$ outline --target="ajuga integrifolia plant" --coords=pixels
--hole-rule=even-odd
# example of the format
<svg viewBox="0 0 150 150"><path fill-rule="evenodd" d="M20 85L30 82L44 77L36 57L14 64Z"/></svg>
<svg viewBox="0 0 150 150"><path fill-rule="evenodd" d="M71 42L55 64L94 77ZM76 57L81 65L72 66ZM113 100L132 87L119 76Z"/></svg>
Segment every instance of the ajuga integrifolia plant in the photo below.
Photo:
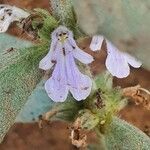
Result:
<svg viewBox="0 0 150 150"><path fill-rule="evenodd" d="M150 139L141 131L117 117L117 113L125 106L127 101L126 96L129 89L122 89L119 87L113 87L112 77L125 78L130 74L130 66L137 68L141 67L141 62L126 52L122 52L115 47L109 40L100 35L93 35L91 44L86 46L93 51L101 50L102 45L105 41L107 56L105 62L107 71L93 77L88 65L94 62L94 58L79 47L78 43L88 37L86 36L80 28L75 14L71 0L51 0L52 14L43 9L23 10L14 6L4 5L0 5L0 32L6 32L6 31L12 22L16 22L22 30L33 37L37 41L24 48L19 48L12 52L0 54L0 58L6 58L5 62L1 61L2 65L0 69L0 123L0 134L1 140L10 127L13 123L18 113L21 112L15 121L39 121L40 128L44 120L59 119L71 122L70 133L67 137L71 139L72 144L77 148L87 147L88 148L92 147L87 141L87 135L83 134L81 130L95 131L99 142L95 144L98 149L130 149L135 150L139 149L150 150ZM131 87L130 92L131 90L138 91L143 89L139 87ZM147 94L149 92L142 90ZM100 51L98 55L102 55ZM29 100L25 103L29 96ZM37 85L38 81L41 83ZM24 105L26 106L21 110Z"/></svg>

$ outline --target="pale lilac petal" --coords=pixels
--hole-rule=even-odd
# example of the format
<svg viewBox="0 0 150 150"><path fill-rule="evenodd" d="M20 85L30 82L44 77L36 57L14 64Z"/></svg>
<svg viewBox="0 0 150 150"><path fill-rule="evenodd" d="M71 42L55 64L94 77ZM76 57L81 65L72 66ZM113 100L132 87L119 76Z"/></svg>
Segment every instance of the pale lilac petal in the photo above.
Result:
<svg viewBox="0 0 150 150"><path fill-rule="evenodd" d="M130 69L128 64L125 60L124 62L124 58L122 58L122 57L118 59L114 58L114 56L112 56L108 55L106 59L106 67L110 73L114 76L118 77L119 78L124 78L128 76L130 72Z"/></svg>
<svg viewBox="0 0 150 150"><path fill-rule="evenodd" d="M54 64L55 64L56 60L56 56L54 56L55 54L55 52L54 52L57 47L58 49L57 45L58 47L57 42L56 40L52 40L51 47L50 45L50 50L46 56L41 60L39 64L39 68L45 70L51 69Z"/></svg>
<svg viewBox="0 0 150 150"><path fill-rule="evenodd" d="M69 90L68 89L66 75L65 63L65 59L63 57L62 48L62 44L59 42L56 43L56 48L53 49L52 52L51 58L56 60L56 65L54 70L52 74L52 77L48 80L46 81L45 85L45 89L48 95L53 101L58 102L64 102L66 100L68 93Z"/></svg>
<svg viewBox="0 0 150 150"><path fill-rule="evenodd" d="M89 54L80 49L77 45L74 39L73 38L69 38L68 43L69 41L68 45L70 45L70 49L74 50L71 52L73 52L73 56L78 60L84 64L89 64L94 61L94 58Z"/></svg>
<svg viewBox="0 0 150 150"><path fill-rule="evenodd" d="M125 58L130 65L135 68L137 68L141 67L142 63L132 56L126 53L124 53Z"/></svg>
<svg viewBox="0 0 150 150"><path fill-rule="evenodd" d="M70 91L75 99L79 101L82 100L86 99L89 95L91 91L92 83L91 79L87 75L83 75L78 69L76 65L72 54L70 52L70 54L66 56L66 66L67 76L68 86Z"/></svg>
<svg viewBox="0 0 150 150"><path fill-rule="evenodd" d="M50 50L47 55L41 60L39 64L39 68L45 70L51 69L54 64L55 63L52 63L51 59L52 61L51 57L52 53Z"/></svg>
<svg viewBox="0 0 150 150"><path fill-rule="evenodd" d="M121 52L113 45L108 40L107 43L107 50L108 54L106 60L106 67L110 73L114 76L118 77L119 78L124 78L128 76L130 72L130 69L128 63L125 58L122 52Z"/></svg>
<svg viewBox="0 0 150 150"><path fill-rule="evenodd" d="M84 64L89 64L93 62L94 60L94 58L89 54L80 49L81 48L76 47L73 51L73 56L78 60Z"/></svg>
<svg viewBox="0 0 150 150"><path fill-rule="evenodd" d="M71 87L69 87L70 91L75 99L78 101L84 100L89 96L91 92L92 82L90 78L91 77L89 77L86 75L81 74L79 78L78 79L78 87L69 86Z"/></svg>
<svg viewBox="0 0 150 150"><path fill-rule="evenodd" d="M58 63L56 65L51 78L50 79L46 81L45 85L45 89L48 95L53 101L58 102L64 102L66 100L68 93L68 89L66 77L65 70L65 68L63 60Z"/></svg>
<svg viewBox="0 0 150 150"><path fill-rule="evenodd" d="M92 51L96 51L101 50L102 42L103 44L104 37L100 35L96 35L92 37L92 42L91 40L90 48Z"/></svg>
<svg viewBox="0 0 150 150"><path fill-rule="evenodd" d="M76 48L73 52L73 56L78 60L84 64L89 64L93 62L94 60L94 58L89 54L78 48Z"/></svg>
<svg viewBox="0 0 150 150"><path fill-rule="evenodd" d="M74 41L73 37L70 37L68 40L70 45L73 47L78 47L75 40Z"/></svg>

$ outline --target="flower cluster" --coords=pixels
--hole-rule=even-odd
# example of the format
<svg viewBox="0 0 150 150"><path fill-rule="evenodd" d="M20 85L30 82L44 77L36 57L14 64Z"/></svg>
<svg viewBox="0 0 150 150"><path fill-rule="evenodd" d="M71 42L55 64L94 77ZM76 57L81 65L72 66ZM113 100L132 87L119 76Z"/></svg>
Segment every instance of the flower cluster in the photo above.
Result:
<svg viewBox="0 0 150 150"><path fill-rule="evenodd" d="M0 5L0 33L5 32L6 32L10 24L15 21L19 22L20 21L25 18L27 18L30 14L23 10L14 6L6 5Z"/></svg>
<svg viewBox="0 0 150 150"><path fill-rule="evenodd" d="M128 54L129 53L119 51L111 42L106 39L107 52L107 56L105 64L106 64L106 67L110 73L114 76L118 77L119 78L123 78L127 77L130 73L130 69L129 65L130 65L135 68L139 68L142 65L140 61L136 60L135 58ZM97 50L101 50L102 43L105 37L96 35L97 36L93 36L90 46L91 50L95 51Z"/></svg>
<svg viewBox="0 0 150 150"><path fill-rule="evenodd" d="M44 70L51 69L54 64L54 69L52 75L46 82L45 84L45 88L48 95L53 101L58 102L62 102L66 100L69 91L70 91L74 98L79 101L82 100L86 99L89 95L91 91L92 85L92 80L88 76L81 73L78 68L75 62L75 58L76 59L85 64L89 64L93 61L93 57L90 55L81 50L77 45L74 39L73 40L73 35L71 31L69 31L66 27L62 26L61 26L52 32L52 40L50 48L50 50L46 56L42 59L38 67Z"/></svg>

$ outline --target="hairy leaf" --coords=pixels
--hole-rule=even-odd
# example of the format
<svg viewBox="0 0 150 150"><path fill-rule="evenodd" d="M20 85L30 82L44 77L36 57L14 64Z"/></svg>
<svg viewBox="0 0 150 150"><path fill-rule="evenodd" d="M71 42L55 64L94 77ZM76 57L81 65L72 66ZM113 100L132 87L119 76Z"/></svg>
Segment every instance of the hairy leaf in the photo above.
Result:
<svg viewBox="0 0 150 150"><path fill-rule="evenodd" d="M4 34L0 34L0 47L1 45L0 54L0 141L1 141L11 125L13 124L17 115L21 109L24 105L28 97L29 96L41 77L38 67L39 62L48 48L48 44L39 45L30 47L31 43L16 39L16 38ZM15 49L7 52L6 49L10 47L15 47ZM26 47L27 48L22 48L22 47Z"/></svg>
<svg viewBox="0 0 150 150"><path fill-rule="evenodd" d="M150 138L145 134L137 128L118 118L113 118L113 121L110 126L108 130L108 132L105 136L105 140L107 149L110 150L118 150L116 149L125 150L149 150L150 148Z"/></svg>
<svg viewBox="0 0 150 150"><path fill-rule="evenodd" d="M22 122L26 123L29 122L38 121L39 116L51 110L53 105L55 104L48 96L44 88L44 84L45 82L43 79L36 87L32 93L29 97L27 102L21 111L18 115L16 119L16 122Z"/></svg>

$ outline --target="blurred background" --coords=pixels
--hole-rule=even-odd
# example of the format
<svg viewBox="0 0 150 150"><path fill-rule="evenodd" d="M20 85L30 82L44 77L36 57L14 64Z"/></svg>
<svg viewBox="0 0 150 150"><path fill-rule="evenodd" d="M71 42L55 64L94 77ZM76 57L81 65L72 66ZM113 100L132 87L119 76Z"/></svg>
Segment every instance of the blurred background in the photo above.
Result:
<svg viewBox="0 0 150 150"><path fill-rule="evenodd" d="M50 124L51 125L45 125L45 128L41 129L40 130L37 123L29 124L16 123L11 128L5 137L4 140L0 146L0 150L61 150L68 150L72 149L72 147L69 139L69 135L68 124L61 122L57 121ZM129 122L139 128L144 132L149 135L150 133L150 112L141 106L137 106L131 99L128 105L118 114L121 118ZM114 78L114 86L119 86L124 87L133 86L139 84L143 87L150 90L150 72L144 68L136 69L132 69L130 76L124 79L120 79ZM81 43L80 42L80 47L84 50L91 54L95 57L96 61L90 66L93 73L95 75L106 69L104 63L105 61L106 55L104 51L100 53L98 52L94 53L89 51L89 44L92 39L88 38ZM14 5L23 8L30 9L39 7L44 8L50 11L49 4L49 0L25 0L27 1L21 0L0 0L0 4L4 4ZM25 39L32 40L25 34L21 36L21 30L15 28L13 24L7 34L9 34L20 37L20 38ZM93 133L88 133L91 135L89 141L94 143L95 138ZM130 45L129 41L124 41L125 43ZM144 40L150 40L149 38Z"/></svg>

